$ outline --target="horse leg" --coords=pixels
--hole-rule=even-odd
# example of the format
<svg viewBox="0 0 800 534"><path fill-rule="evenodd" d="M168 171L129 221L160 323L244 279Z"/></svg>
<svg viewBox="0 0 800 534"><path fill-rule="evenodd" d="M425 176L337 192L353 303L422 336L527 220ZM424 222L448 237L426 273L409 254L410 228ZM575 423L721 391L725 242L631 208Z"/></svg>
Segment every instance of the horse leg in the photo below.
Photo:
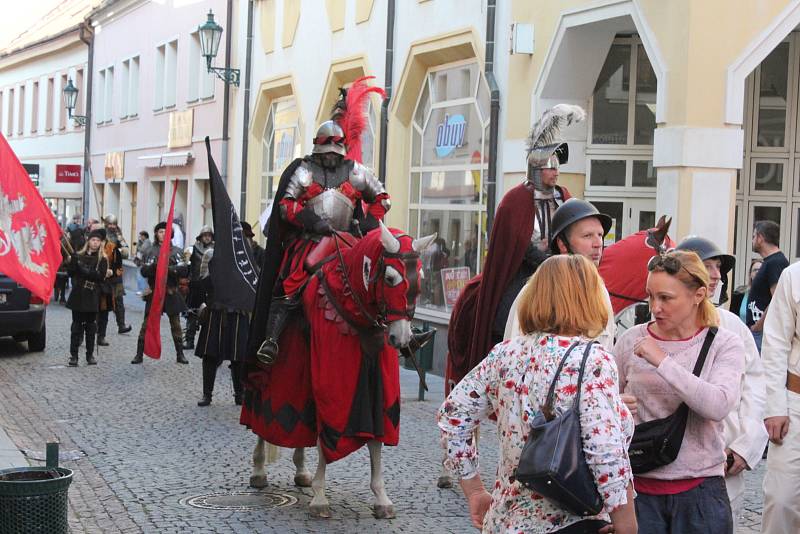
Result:
<svg viewBox="0 0 800 534"><path fill-rule="evenodd" d="M250 477L249 486L255 488L264 488L267 484L267 480L265 468L265 461L266 457L265 450L266 442L260 437L259 437L252 456L253 460L253 471Z"/></svg>
<svg viewBox="0 0 800 534"><path fill-rule="evenodd" d="M312 475L305 465L305 461L304 448L295 448L293 455L293 462L296 468L296 471L294 477L294 482L297 487L310 487L312 484Z"/></svg>
<svg viewBox="0 0 800 534"><path fill-rule="evenodd" d="M370 488L375 496L375 502L373 506L373 515L379 519L390 519L395 517L395 511L392 502L386 494L384 480L382 474L381 456L382 448L382 442L375 440L370 440L367 444L370 456L371 476Z"/></svg>
<svg viewBox="0 0 800 534"><path fill-rule="evenodd" d="M325 484L326 462L321 447L317 446L319 459L317 469L311 485L313 493L313 497L310 503L310 511L313 516L323 518L331 518L329 502L325 495Z"/></svg>

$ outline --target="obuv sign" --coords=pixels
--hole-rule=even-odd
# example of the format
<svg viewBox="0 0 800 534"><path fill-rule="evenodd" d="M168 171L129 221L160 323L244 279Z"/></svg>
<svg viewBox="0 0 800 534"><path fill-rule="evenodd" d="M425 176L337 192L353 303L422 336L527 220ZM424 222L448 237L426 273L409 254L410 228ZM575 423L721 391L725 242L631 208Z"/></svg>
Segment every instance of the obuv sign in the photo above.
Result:
<svg viewBox="0 0 800 534"><path fill-rule="evenodd" d="M463 115L459 114L451 116L445 113L444 121L437 126L437 134L435 148L437 157L442 158L449 155L457 148L462 146L467 123Z"/></svg>

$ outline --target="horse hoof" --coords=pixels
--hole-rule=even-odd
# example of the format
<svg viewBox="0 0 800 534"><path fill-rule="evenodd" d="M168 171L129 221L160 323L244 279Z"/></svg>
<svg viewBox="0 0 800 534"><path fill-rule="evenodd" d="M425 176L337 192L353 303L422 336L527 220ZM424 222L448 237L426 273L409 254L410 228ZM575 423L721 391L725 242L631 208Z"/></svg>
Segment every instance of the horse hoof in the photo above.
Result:
<svg viewBox="0 0 800 534"><path fill-rule="evenodd" d="M310 504L310 510L312 517L324 518L326 519L331 517L330 505L326 504Z"/></svg>
<svg viewBox="0 0 800 534"><path fill-rule="evenodd" d="M311 487L312 483L312 476L308 473L299 473L294 476L294 484L299 487Z"/></svg>
<svg viewBox="0 0 800 534"><path fill-rule="evenodd" d="M267 486L267 479L266 475L251 475L249 482L249 486L253 488L261 489Z"/></svg>
<svg viewBox="0 0 800 534"><path fill-rule="evenodd" d="M380 519L392 519L396 517L396 516L393 504L385 505L379 505L377 504L373 506L373 514L375 518Z"/></svg>
<svg viewBox="0 0 800 534"><path fill-rule="evenodd" d="M441 489L447 489L452 488L452 481L451 477L446 475L443 475L438 478L437 485L437 487Z"/></svg>

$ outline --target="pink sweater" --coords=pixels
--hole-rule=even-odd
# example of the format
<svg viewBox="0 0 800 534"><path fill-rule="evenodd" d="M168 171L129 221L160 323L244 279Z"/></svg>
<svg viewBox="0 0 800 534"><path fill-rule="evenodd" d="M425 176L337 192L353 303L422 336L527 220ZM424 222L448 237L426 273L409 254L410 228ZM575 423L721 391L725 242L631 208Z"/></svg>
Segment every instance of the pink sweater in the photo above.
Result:
<svg viewBox="0 0 800 534"><path fill-rule="evenodd" d="M707 333L704 329L687 341L669 341L657 340L657 345L668 355L657 368L633 353L634 342L647 334L647 325L638 325L624 332L612 350L618 364L620 392L637 396L638 413L634 419L636 424L672 415L682 401L690 408L684 440L678 456L674 462L643 475L653 479L672 480L723 475L725 458L722 421L737 403L745 362L744 348L738 336L730 331L720 328L711 346L700 376L695 378L692 371Z"/></svg>

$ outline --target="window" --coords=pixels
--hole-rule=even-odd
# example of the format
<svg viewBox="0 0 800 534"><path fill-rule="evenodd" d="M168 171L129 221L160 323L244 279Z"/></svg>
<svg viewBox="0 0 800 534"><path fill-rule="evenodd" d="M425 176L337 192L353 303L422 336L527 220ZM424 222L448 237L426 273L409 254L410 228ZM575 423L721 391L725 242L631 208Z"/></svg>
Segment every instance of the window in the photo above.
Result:
<svg viewBox="0 0 800 534"><path fill-rule="evenodd" d="M15 92L14 88L8 88L8 112L6 128L7 135L10 137L14 135L14 112L16 107L15 96Z"/></svg>
<svg viewBox="0 0 800 534"><path fill-rule="evenodd" d="M32 86L31 113L31 125L30 130L31 134L35 134L38 130L39 114L39 101L40 97L39 92L39 81L34 81Z"/></svg>
<svg viewBox="0 0 800 534"><path fill-rule="evenodd" d="M587 141L586 198L615 220L615 226L608 238L613 241L650 226L650 218L654 219L657 176L652 162L657 84L655 74L640 39L634 35L616 38L610 48L597 80L591 102L589 135Z"/></svg>
<svg viewBox="0 0 800 534"><path fill-rule="evenodd" d="M104 86L104 96L103 115L105 124L112 122L113 104L114 66L105 69Z"/></svg>
<svg viewBox="0 0 800 534"><path fill-rule="evenodd" d="M52 132L53 126L54 94L54 89L55 81L53 77L48 77L47 82L45 110L45 132L48 133Z"/></svg>
<svg viewBox="0 0 800 534"><path fill-rule="evenodd" d="M65 130L68 121L67 112L62 99L59 99L57 104L59 112L59 130ZM65 73L60 76L60 89L58 92L59 97L63 97L63 89L68 85L68 77ZM98 106L99 112L100 122L102 122L102 106ZM99 92L102 94L102 88Z"/></svg>
<svg viewBox="0 0 800 534"><path fill-rule="evenodd" d="M25 132L26 110L26 104L25 100L26 94L26 85L22 85L18 87L18 108L17 131L18 135L23 135Z"/></svg>
<svg viewBox="0 0 800 534"><path fill-rule="evenodd" d="M409 197L409 232L416 237L437 233L439 238L423 254L422 262L425 275L420 296L419 305L431 311L448 313L455 297L445 290L444 279L449 276L468 278L479 272L485 244L484 213L486 209L485 182L488 161L486 157L488 130L488 90L477 63L465 63L431 70L426 78L416 106L411 131L411 169Z"/></svg>
<svg viewBox="0 0 800 534"><path fill-rule="evenodd" d="M261 195L261 211L265 210L269 201L274 198L280 175L288 164L294 159L300 156L299 116L294 96L277 100L272 103L262 139L262 165L261 174L262 178Z"/></svg>
<svg viewBox="0 0 800 534"><path fill-rule="evenodd" d="M138 56L123 61L120 81L121 89L120 118L130 118L138 116L138 96L139 74L139 57Z"/></svg>
<svg viewBox="0 0 800 534"><path fill-rule="evenodd" d="M102 124L105 119L104 113L105 107L105 86L106 70L104 69L98 71L97 84L95 91L96 97L94 114L97 124ZM65 81L62 76L62 91L64 86ZM63 120L61 124L63 128Z"/></svg>
<svg viewBox="0 0 800 534"><path fill-rule="evenodd" d="M176 106L176 101L177 55L178 42L175 40L157 47L154 95L154 111L170 108Z"/></svg>
<svg viewBox="0 0 800 534"><path fill-rule="evenodd" d="M214 96L214 74L208 72L206 59L202 54L198 32L193 32L190 37L189 48L189 60L188 81L187 102L195 102L202 99L210 98Z"/></svg>
<svg viewBox="0 0 800 534"><path fill-rule="evenodd" d="M84 104L84 99L87 92L84 86L84 69L76 69L74 83L75 87L79 90L78 97L76 101L76 106L73 115L85 115ZM75 124L76 128L79 125Z"/></svg>

